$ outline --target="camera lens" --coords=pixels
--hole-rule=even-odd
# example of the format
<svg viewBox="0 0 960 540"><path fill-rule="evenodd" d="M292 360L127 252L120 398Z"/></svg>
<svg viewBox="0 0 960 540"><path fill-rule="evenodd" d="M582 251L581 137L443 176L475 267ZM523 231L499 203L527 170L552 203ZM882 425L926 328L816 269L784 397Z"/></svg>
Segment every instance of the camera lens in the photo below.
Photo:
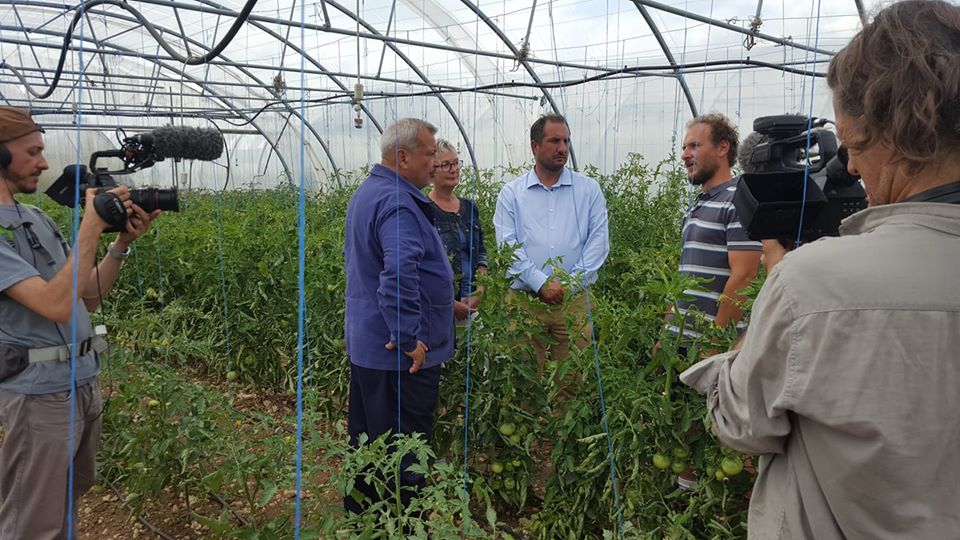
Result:
<svg viewBox="0 0 960 540"><path fill-rule="evenodd" d="M143 188L145 189L135 189L130 191L130 197L131 201L139 206L145 211L149 213L157 209L175 212L179 212L179 201L177 189Z"/></svg>

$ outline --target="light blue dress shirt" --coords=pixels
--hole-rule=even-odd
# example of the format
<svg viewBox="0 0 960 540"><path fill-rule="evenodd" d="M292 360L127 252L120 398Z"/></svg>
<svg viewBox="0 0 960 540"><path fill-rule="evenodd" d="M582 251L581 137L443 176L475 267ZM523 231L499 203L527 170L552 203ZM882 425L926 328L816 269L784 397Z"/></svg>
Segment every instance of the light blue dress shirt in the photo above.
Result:
<svg viewBox="0 0 960 540"><path fill-rule="evenodd" d="M509 275L516 278L511 288L538 292L553 271L555 266L574 276L585 287L595 282L598 271L609 253L607 212L604 198L598 183L592 178L564 169L557 183L548 188L542 184L535 171L531 171L504 185L499 193L494 219L497 245L518 245L514 262L509 269ZM560 263L547 268L546 263L552 258Z"/></svg>

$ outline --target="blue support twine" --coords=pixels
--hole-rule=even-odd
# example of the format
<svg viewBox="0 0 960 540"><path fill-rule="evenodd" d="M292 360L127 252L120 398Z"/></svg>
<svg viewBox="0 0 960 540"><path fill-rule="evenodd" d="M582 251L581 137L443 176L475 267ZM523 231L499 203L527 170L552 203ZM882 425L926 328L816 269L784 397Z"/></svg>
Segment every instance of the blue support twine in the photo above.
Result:
<svg viewBox="0 0 960 540"><path fill-rule="evenodd" d="M233 360L232 356L230 335L228 303L227 291L225 277L225 260L222 237L222 210L221 206L222 202L222 193L217 190L215 200L216 206L217 236L218 256L221 292L223 299L224 332L225 340L225 346L227 358L227 370L231 370Z"/></svg>
<svg viewBox="0 0 960 540"><path fill-rule="evenodd" d="M299 540L301 533L303 445L303 401L304 329L306 300L305 295L305 151L306 109L305 105L306 95L305 57L301 54L300 79L301 90L300 109L300 149L299 153L300 167L300 178L298 208L298 333L297 356L297 412L296 439L296 488L295 511L295 539ZM305 51L305 33L306 1L301 4L300 39L300 48Z"/></svg>
<svg viewBox="0 0 960 540"><path fill-rule="evenodd" d="M591 343L593 351L595 371L597 380L598 392L601 408L602 422L608 449L608 455L610 466L610 475L618 526L618 537L623 537L624 527L622 509L617 482L616 463L603 390L602 375L599 360L599 348L594 325L592 296L589 287L585 286L583 291L585 295L588 321L591 333ZM575 212L578 233L582 231L579 212L576 206L576 199L574 196ZM581 247L579 258L581 267L584 263L585 241L581 240ZM575 190L575 184L571 184L571 190Z"/></svg>
<svg viewBox="0 0 960 540"><path fill-rule="evenodd" d="M79 294L79 262L78 258L80 249L79 234L80 213L81 209L80 169L76 168L74 179L74 208L72 218L73 258L72 273L70 333L70 388L68 453L67 520L67 540L73 540L74 522L76 518L73 513L75 476L74 452L76 436L77 396L76 377L77 357ZM77 102L76 133L77 140L76 149L76 163L82 163L81 149L82 105L83 75L77 78L76 104ZM81 73L85 71L85 65L83 59L84 27L81 23L78 56ZM81 0L80 11L85 11L85 0Z"/></svg>
<svg viewBox="0 0 960 540"><path fill-rule="evenodd" d="M463 488L465 496L469 496L469 471L468 467L469 453L470 400L471 383L472 334L473 318L468 312L466 336L466 352L465 399L463 457ZM471 212L470 220L469 257L468 266L471 270L472 279L467 282L467 296L469 299L473 289L473 280L476 276L473 270L474 222L474 213ZM476 91L479 83L478 78L474 77L474 136L476 132L478 112L478 95ZM476 200L476 184L479 174L479 170L475 170L470 184ZM478 46L479 36L479 26L480 18L478 14L475 20L475 38ZM479 65L479 47L477 46L473 65ZM477 6L479 12L479 0ZM496 81L499 83L499 76Z"/></svg>
<svg viewBox="0 0 960 540"><path fill-rule="evenodd" d="M159 221L152 223L154 235L154 239L157 262L158 284L158 291L159 301L161 308L165 307L162 264L162 259L160 245L160 230Z"/></svg>
<svg viewBox="0 0 960 540"><path fill-rule="evenodd" d="M795 245L800 246L808 192L807 186L809 177L810 161L810 151L812 144L812 138L811 129L812 127L816 77L811 74L810 110L808 116L806 146L806 160L804 168L802 196L800 214ZM817 0L816 4L817 8L814 49L818 48L821 13L820 15L821 1ZM813 57L813 64L815 65L817 60L816 57L817 53L814 50Z"/></svg>
<svg viewBox="0 0 960 540"><path fill-rule="evenodd" d="M134 262L135 272L137 279L137 289L139 298L144 298L144 292L143 281L139 257L136 243L131 244L131 254Z"/></svg>

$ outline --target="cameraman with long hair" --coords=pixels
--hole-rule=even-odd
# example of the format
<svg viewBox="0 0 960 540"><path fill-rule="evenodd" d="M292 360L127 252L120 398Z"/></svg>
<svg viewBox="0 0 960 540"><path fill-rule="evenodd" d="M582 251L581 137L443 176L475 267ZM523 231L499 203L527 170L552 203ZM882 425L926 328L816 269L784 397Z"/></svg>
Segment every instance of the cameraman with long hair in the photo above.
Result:
<svg viewBox="0 0 960 540"><path fill-rule="evenodd" d="M833 92L838 134L849 150L848 172L862 177L870 207L844 220L840 237L826 237L785 254L775 240L764 242L766 262L771 271L755 303L749 329L736 350L706 359L681 374L682 381L706 395L714 432L725 445L742 452L761 455L749 512L748 533L751 538L957 538L960 528L960 296L956 281L960 248L960 7L943 1L912 0L893 4L879 13L830 63L827 82Z"/></svg>

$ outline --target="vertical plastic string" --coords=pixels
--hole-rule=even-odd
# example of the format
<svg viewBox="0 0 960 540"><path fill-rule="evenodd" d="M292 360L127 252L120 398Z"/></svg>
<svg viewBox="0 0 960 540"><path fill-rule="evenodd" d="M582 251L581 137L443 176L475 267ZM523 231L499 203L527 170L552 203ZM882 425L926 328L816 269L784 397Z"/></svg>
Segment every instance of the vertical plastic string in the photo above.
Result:
<svg viewBox="0 0 960 540"><path fill-rule="evenodd" d="M469 451L470 408L472 344L472 336L473 318L468 311L467 322L466 339L465 394L464 418L463 467L463 485L464 493L467 497L469 493L469 471L468 467ZM471 270L471 278L467 283L467 298L471 297L473 290L473 282L476 277L473 261L474 251L474 216L480 214L478 209L476 213L471 210L469 232L469 259L468 266ZM474 140L477 140L476 135L478 112L478 96L477 89L479 82L478 75L474 80ZM475 55L474 64L479 71L479 28L480 18L478 14L475 20ZM477 179L480 173L477 167L471 179L471 190L474 195L474 202L477 198ZM498 85L500 84L499 71L495 74ZM476 12L480 13L480 4L478 0ZM494 118L496 122L496 112Z"/></svg>
<svg viewBox="0 0 960 540"><path fill-rule="evenodd" d="M800 102L801 108L800 113L803 114L803 107L806 101L806 78L801 78L801 95ZM813 71L810 68L810 51L808 46L804 52L804 56L803 69ZM813 17L814 7L814 3L811 1L811 14L807 21L807 45L809 45L810 22ZM819 33L819 7L817 7L817 19L816 32ZM814 39L818 42L818 34ZM812 110L808 114L812 117Z"/></svg>
<svg viewBox="0 0 960 540"><path fill-rule="evenodd" d="M162 260L160 244L160 225L158 221L152 223L152 227L154 234L154 245L156 253L157 265L158 289L159 301L161 308L165 307L164 285L162 265Z"/></svg>
<svg viewBox="0 0 960 540"><path fill-rule="evenodd" d="M707 68L709 61L709 56L711 32L713 25L707 25L707 32L705 49L704 64L702 73L701 88L701 93L699 107L700 111L703 111L704 107L707 72ZM711 0L710 7L710 18L713 19L714 9L714 1Z"/></svg>
<svg viewBox="0 0 960 540"><path fill-rule="evenodd" d="M306 109L305 105L306 93L305 56L301 54L300 77L301 94L300 99L300 146L299 150L300 176L298 207L298 332L297 355L297 393L296 450L295 539L299 540L301 535L303 436L303 387L305 300L305 151ZM301 2L300 49L305 51L305 30L306 2Z"/></svg>
<svg viewBox="0 0 960 540"><path fill-rule="evenodd" d="M223 312L224 328L225 346L227 358L227 368L228 372L232 370L233 357L232 356L229 322L228 300L225 276L225 256L223 248L222 203L222 192L216 191L215 201L217 228L217 235L218 257L221 291L223 302Z"/></svg>
<svg viewBox="0 0 960 540"><path fill-rule="evenodd" d="M136 243L131 245L131 253L134 264L135 272L137 279L137 288L138 294L141 299L144 297L144 291L142 274L139 256Z"/></svg>
<svg viewBox="0 0 960 540"><path fill-rule="evenodd" d="M72 286L71 290L70 345L69 433L68 440L68 474L67 497L67 540L73 540L74 522L76 518L73 511L75 502L74 497L75 475L74 451L76 438L76 422L78 399L76 381L79 301L79 259L80 245L79 230L81 206L80 171L78 166L74 178L74 209L71 222L73 243L73 262L71 272ZM81 75L77 79L77 89L74 102L76 106L76 163L82 163L81 148L83 75L85 71L84 56L84 25L82 21L80 25L78 59ZM80 7L81 14L85 9L85 0L81 0Z"/></svg>
<svg viewBox="0 0 960 540"><path fill-rule="evenodd" d="M610 466L610 475L618 526L618 537L623 538L624 525L616 473L616 463L603 390L602 373L599 361L599 350L593 318L593 298L589 287L584 283L583 295L585 295L587 318L591 334L591 343L594 359L594 364L601 410L602 422L608 449L608 454ZM579 260L581 267L585 267L585 260L584 256L586 240L581 235L583 230L581 226L579 210L577 206L575 183L571 183L572 196L574 203L574 214L576 219L578 235L581 241Z"/></svg>
<svg viewBox="0 0 960 540"><path fill-rule="evenodd" d="M815 86L816 76L811 73L810 107L808 117L806 144L806 159L804 170L802 200L796 240L795 245L800 246L808 192L807 185L809 180L810 158L810 150L812 142L812 135L811 131L813 119L813 113L815 93ZM820 15L821 1L817 0L816 7L817 11L814 41L814 49L818 48L821 13ZM813 64L815 65L817 60L816 57L817 53L814 50L813 57Z"/></svg>
<svg viewBox="0 0 960 540"><path fill-rule="evenodd" d="M396 345L395 349L396 355L396 367L397 371L396 392L397 396L396 431L397 436L401 433L401 393L402 359L403 355L401 341L401 308L400 303L402 300L401 296L400 275L401 271L400 250L400 235L401 231L400 224L399 204L400 198L400 177L399 172L395 172L395 179L396 231L397 244L396 249L396 260L397 276L396 280L397 302L397 326ZM399 139L394 143L396 155L394 162L399 164L399 153L400 145ZM398 461L398 467L403 467L401 466Z"/></svg>

